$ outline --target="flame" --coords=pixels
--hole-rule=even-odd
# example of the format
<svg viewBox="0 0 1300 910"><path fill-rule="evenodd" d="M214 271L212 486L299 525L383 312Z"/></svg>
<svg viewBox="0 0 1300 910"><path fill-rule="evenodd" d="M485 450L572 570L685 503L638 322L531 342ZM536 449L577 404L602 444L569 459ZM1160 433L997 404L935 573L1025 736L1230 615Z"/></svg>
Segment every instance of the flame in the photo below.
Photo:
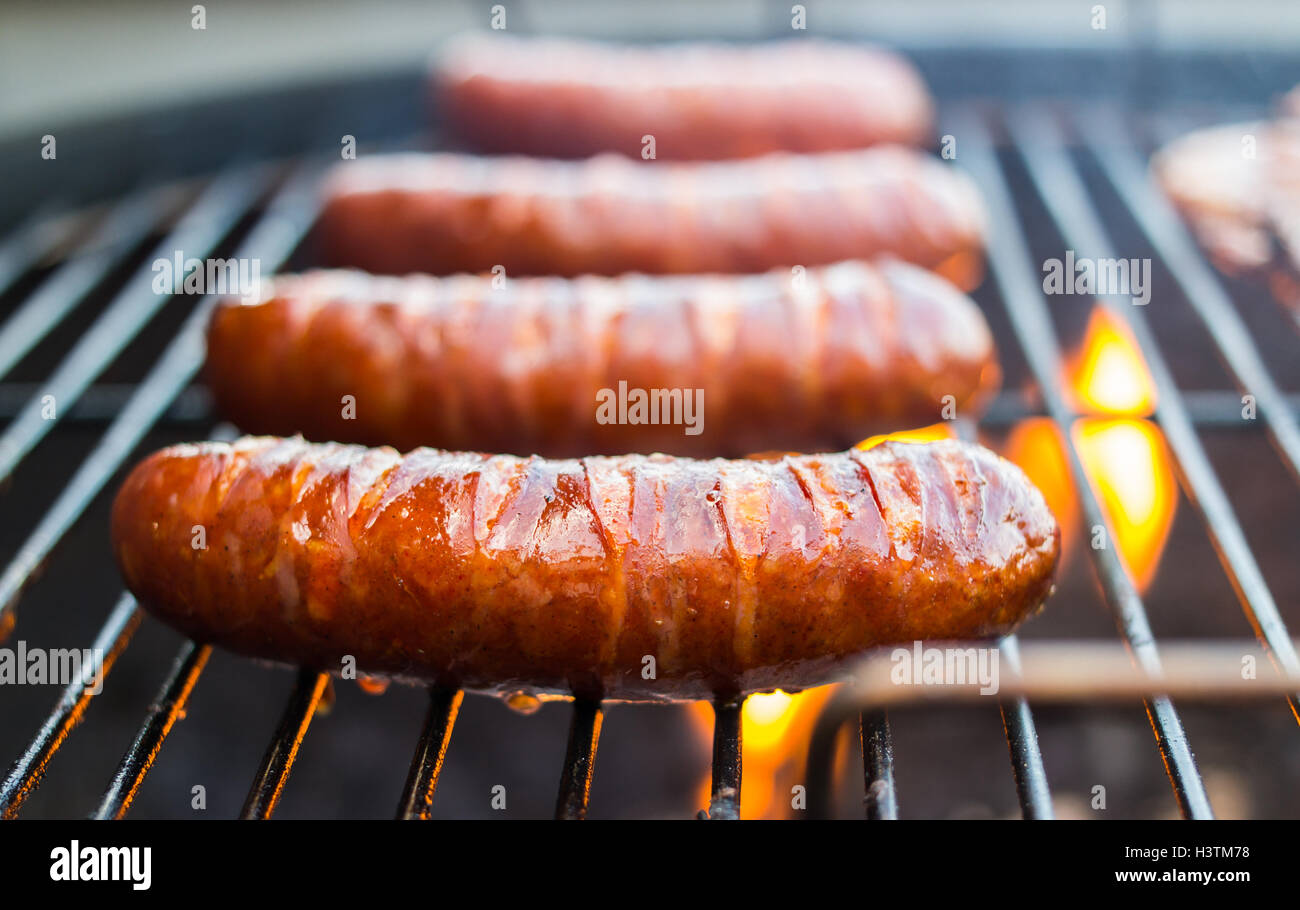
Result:
<svg viewBox="0 0 1300 910"><path fill-rule="evenodd" d="M791 817L793 786L803 784L803 766L816 717L835 688L832 684L791 694L780 691L751 695L746 699L742 712L742 766L741 817L747 819ZM689 715L700 736L711 742L714 717L713 709L708 703L699 702L688 705ZM697 789L697 804L702 807L709 805L711 781L706 773ZM847 748L837 751L837 762L846 759Z"/></svg>
<svg viewBox="0 0 1300 910"><path fill-rule="evenodd" d="M956 434L952 424L944 422L914 429L893 432L886 434L872 436L858 443L854 448L861 450L868 450L886 441L923 442L954 438Z"/></svg>
<svg viewBox="0 0 1300 910"><path fill-rule="evenodd" d="M1074 362L1071 369L1070 384L1078 399L1079 410L1090 413L1129 416L1147 416L1153 411L1156 399L1155 387L1140 351L1127 325L1103 307L1095 306L1090 316L1081 354Z"/></svg>
<svg viewBox="0 0 1300 910"><path fill-rule="evenodd" d="M1175 514L1177 497L1170 457L1160 428L1144 417L1153 411L1156 401L1155 386L1139 348L1125 322L1099 305L1091 313L1083 344L1067 378L1081 410L1093 416L1076 419L1071 431L1087 477L1100 500L1124 565L1140 591L1145 590L1154 576ZM1040 487L1063 527L1063 536L1069 539L1078 515L1077 499L1071 485L1059 433L1037 428L1032 420L1019 425L1008 441L1008 453ZM1103 542L1089 529L1084 529L1092 546Z"/></svg>
<svg viewBox="0 0 1300 910"><path fill-rule="evenodd" d="M1080 506L1072 479L1064 437L1054 421L1045 417L1036 417L1019 422L1009 436L1004 447L1004 453L1007 458L1021 468L1043 494L1061 529L1062 575L1065 562L1070 559L1074 549L1073 544L1078 532Z"/></svg>
<svg viewBox="0 0 1300 910"><path fill-rule="evenodd" d="M711 705L701 700L686 704L688 716L697 736L706 746L706 750L710 747L714 720L714 711ZM697 807L704 808L709 805L711 794L711 771L706 770L697 785L695 803ZM742 755L742 797L744 792L743 767L743 752Z"/></svg>
<svg viewBox="0 0 1300 910"><path fill-rule="evenodd" d="M1074 434L1086 471L1114 531L1120 555L1139 591L1144 591L1152 580L1168 537L1176 509L1176 484L1162 432L1148 420L1086 418L1075 422Z"/></svg>

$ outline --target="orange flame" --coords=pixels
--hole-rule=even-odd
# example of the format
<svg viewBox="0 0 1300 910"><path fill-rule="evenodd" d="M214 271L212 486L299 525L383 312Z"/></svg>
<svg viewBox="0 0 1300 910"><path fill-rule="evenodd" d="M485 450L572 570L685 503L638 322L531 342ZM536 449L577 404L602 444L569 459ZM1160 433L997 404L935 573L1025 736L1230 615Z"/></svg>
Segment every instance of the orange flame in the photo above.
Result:
<svg viewBox="0 0 1300 910"><path fill-rule="evenodd" d="M1142 418L1154 411L1156 388L1132 333L1124 322L1099 305L1092 312L1079 355L1072 359L1066 380L1080 410L1090 415L1076 421L1071 431L1086 473L1113 530L1120 556L1139 590L1145 590L1153 578L1174 517L1177 498L1170 458L1158 426ZM1046 419L1030 419L1018 425L1007 440L1006 453L1039 486L1062 527L1063 548L1068 557L1077 530L1079 505L1059 431ZM1107 545L1104 536L1084 528L1091 546Z"/></svg>
<svg viewBox="0 0 1300 910"><path fill-rule="evenodd" d="M797 814L791 809L795 786L803 784L804 761L816 717L836 686L824 686L792 694L779 691L751 695L746 699L742 712L742 762L741 817L747 819L778 819ZM709 703L697 702L688 706L689 714L701 737L707 739L712 736L714 713ZM706 774L697 791L697 804L703 808L709 804L711 782Z"/></svg>
<svg viewBox="0 0 1300 910"><path fill-rule="evenodd" d="M1125 322L1098 305L1090 316L1081 355L1075 361L1071 384L1083 412L1107 417L1087 417L1076 421L1072 431L1086 472L1114 532L1120 556L1139 590L1145 590L1152 580L1171 527L1177 499L1170 458L1160 429L1150 421L1138 418L1151 414L1156 404L1156 388L1137 344ZM1086 529L1092 547L1106 543L1094 529Z"/></svg>
<svg viewBox="0 0 1300 910"><path fill-rule="evenodd" d="M1176 508L1176 484L1162 432L1148 420L1085 418L1075 422L1074 435L1086 470L1115 534L1120 556L1139 590L1144 592L1153 578L1170 531ZM1090 530L1090 545L1097 546L1101 541Z"/></svg>
<svg viewBox="0 0 1300 910"><path fill-rule="evenodd" d="M1153 411L1156 399L1155 387L1140 351L1127 325L1103 307L1097 305L1090 316L1081 354L1073 363L1070 387L1076 392L1078 409L1088 413L1128 416L1147 416Z"/></svg>
<svg viewBox="0 0 1300 910"><path fill-rule="evenodd" d="M1035 417L1019 422L1007 439L1004 449L1006 457L1021 468L1043 494L1061 529L1062 573L1065 561L1071 559L1078 530L1079 502L1072 480L1065 442L1062 434L1053 420L1045 417Z"/></svg>
<svg viewBox="0 0 1300 910"><path fill-rule="evenodd" d="M891 433L872 436L858 443L854 448L861 450L868 450L886 441L923 442L954 438L956 434L952 424L948 423L938 423L927 426L909 430L896 431Z"/></svg>

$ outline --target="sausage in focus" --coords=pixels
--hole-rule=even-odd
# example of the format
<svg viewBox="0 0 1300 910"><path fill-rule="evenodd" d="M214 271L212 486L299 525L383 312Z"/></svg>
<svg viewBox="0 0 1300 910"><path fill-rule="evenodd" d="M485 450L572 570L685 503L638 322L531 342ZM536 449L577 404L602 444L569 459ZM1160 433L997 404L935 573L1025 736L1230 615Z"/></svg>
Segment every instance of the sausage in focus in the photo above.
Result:
<svg viewBox="0 0 1300 910"><path fill-rule="evenodd" d="M841 662L871 647L920 640L993 638L1008 633L1048 597L1059 552L1059 529L1042 496L1018 468L980 446L953 441L919 444L886 442L866 451L734 461L631 456L554 461L419 449L403 457L393 449L309 444L299 439L245 438L236 442L176 446L156 453L134 468L113 503L112 530L117 559L128 587L145 607L189 636L250 655L330 670L351 654L359 670L483 689L533 688L615 698L689 698L814 685L834 680ZM646 657L655 658L655 679L643 678ZM206 547L194 546L196 525L206 530Z"/></svg>

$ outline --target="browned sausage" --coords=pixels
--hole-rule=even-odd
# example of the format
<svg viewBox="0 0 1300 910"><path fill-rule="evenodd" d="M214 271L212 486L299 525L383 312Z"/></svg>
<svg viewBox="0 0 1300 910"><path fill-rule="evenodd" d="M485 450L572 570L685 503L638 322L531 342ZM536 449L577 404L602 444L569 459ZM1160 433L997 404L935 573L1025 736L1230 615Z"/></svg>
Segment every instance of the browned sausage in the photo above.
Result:
<svg viewBox="0 0 1300 910"><path fill-rule="evenodd" d="M972 287L980 275L984 214L976 189L967 177L919 152L893 145L811 156L780 154L739 161L654 164L610 154L579 162L523 158L485 158L448 154L378 156L339 164L328 181L317 234L327 264L387 274L481 272L500 267L510 276L646 273L759 273L775 266L816 265L888 253L942 273L964 288Z"/></svg>
<svg viewBox="0 0 1300 910"><path fill-rule="evenodd" d="M216 309L209 327L207 378L221 412L249 433L305 434L309 439L561 456L662 452L687 455L737 455L766 450L827 451L845 447L871 434L934 423L946 416L978 414L999 381L990 331L976 305L940 277L900 262L848 262L825 268L741 276L512 279L494 290L491 277L380 277L338 270L276 277L261 300L249 306L230 299Z"/></svg>
<svg viewBox="0 0 1300 910"><path fill-rule="evenodd" d="M1166 145L1152 159L1152 170L1162 187L1195 230L1198 238L1220 267L1231 272L1251 271L1267 265L1272 257L1272 241L1268 224L1266 195L1269 169L1265 161L1243 155L1243 138L1253 136L1267 149L1268 124L1256 122L1219 126L1190 133Z"/></svg>
<svg viewBox="0 0 1300 910"><path fill-rule="evenodd" d="M676 44L635 47L556 38L475 37L456 41L436 58L433 76L439 116L454 138L482 152L577 158L607 151L645 158L646 137L653 137L657 159L717 159L746 157L778 151L814 152L865 147L881 143L924 144L931 138L934 105L918 73L904 58L877 48L815 40L771 42L744 46L717 44Z"/></svg>
<svg viewBox="0 0 1300 910"><path fill-rule="evenodd" d="M1216 265L1227 274L1242 274L1267 279L1279 301L1300 321L1300 88L1283 99L1277 119L1219 126L1195 131L1166 144L1152 159L1152 173L1182 214Z"/></svg>
<svg viewBox="0 0 1300 910"><path fill-rule="evenodd" d="M632 456L555 461L419 449L403 457L392 449L307 444L300 439L246 438L237 442L177 446L155 453L131 472L113 506L112 531L118 561L129 588L145 607L186 634L242 653L334 671L349 654L362 671L485 689L566 690L615 698L683 698L815 685L834 679L840 662L873 646L927 639L985 639L1007 634L1049 596L1059 549L1059 530L1040 493L1016 467L980 446L952 441L923 444L886 443L868 451L731 461Z"/></svg>

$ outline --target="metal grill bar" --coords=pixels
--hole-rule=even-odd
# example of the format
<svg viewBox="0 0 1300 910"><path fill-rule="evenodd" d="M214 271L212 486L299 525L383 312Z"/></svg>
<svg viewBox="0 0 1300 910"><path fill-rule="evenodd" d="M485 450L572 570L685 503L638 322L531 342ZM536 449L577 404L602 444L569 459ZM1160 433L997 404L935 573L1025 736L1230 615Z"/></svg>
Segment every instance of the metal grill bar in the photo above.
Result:
<svg viewBox="0 0 1300 910"><path fill-rule="evenodd" d="M1033 719L1028 703L1024 698L999 699L1000 708L1022 814L1026 820L1051 819L1054 815L1050 791ZM1018 664L1019 648L1017 638L1013 635L1005 638L1000 645L1001 657L1014 669ZM958 438L972 442L978 441L974 420L960 418L956 421ZM892 771L889 783L892 789Z"/></svg>
<svg viewBox="0 0 1300 910"><path fill-rule="evenodd" d="M61 422L65 425L91 425L108 423L115 419L138 389L136 383L97 383L88 387L70 407L62 409ZM205 390L196 387L185 390L160 418L171 423L208 425L211 421L210 400ZM43 386L38 383L0 382L0 422L11 420L19 414L33 396L40 396Z"/></svg>
<svg viewBox="0 0 1300 910"><path fill-rule="evenodd" d="M165 682L135 740L124 755L98 808L92 817L100 820L123 818L174 723L182 714L189 696L211 653L211 647L186 641L178 653L172 672Z"/></svg>
<svg viewBox="0 0 1300 910"><path fill-rule="evenodd" d="M151 263L157 259L170 259L177 249L192 255L206 256L231 230L265 188L269 174L263 169L230 172L216 179L168 236L161 242L44 383L41 397L34 397L0 436L0 480L8 477L24 456L57 425L59 409L70 405L120 353L172 296L153 291L155 274ZM48 395L56 405L52 415L48 412L43 400Z"/></svg>
<svg viewBox="0 0 1300 910"><path fill-rule="evenodd" d="M1187 390L1182 393L1188 414L1196 428L1253 432L1255 427L1239 417L1240 394L1232 390ZM88 388L61 416L63 425L91 425L108 423L114 420L139 387L133 383L96 383ZM211 424L211 402L209 392L201 386L191 386L181 391L156 421L157 425L188 427ZM1017 391L1003 391L991 401L980 422L983 428L1007 429L1027 418L1045 416L1042 410ZM38 383L0 383L0 423L16 416L33 395L39 395L42 387ZM1300 394L1283 394L1284 405L1300 418Z"/></svg>
<svg viewBox="0 0 1300 910"><path fill-rule="evenodd" d="M416 820L428 820L431 816L432 801L457 715L463 698L463 691L434 688L430 688L430 706L402 794L397 814L397 819Z"/></svg>
<svg viewBox="0 0 1300 910"><path fill-rule="evenodd" d="M992 223L988 254L1006 311L1048 412L1062 432L1069 466L1086 524L1109 526L1088 478L1069 429L1075 415L1058 387L1062 358L1040 290L1027 243L1017 219L1011 197L985 126L975 116L959 115L960 135L966 137L963 158L983 190ZM1144 605L1114 548L1089 549L1105 597L1134 656L1144 670L1155 675L1159 670L1159 657ZM1211 818L1212 811L1177 713L1168 697L1156 696L1145 703L1182 815L1191 818Z"/></svg>
<svg viewBox="0 0 1300 910"><path fill-rule="evenodd" d="M738 820L740 816L740 805L742 766L742 699L714 703L715 722L712 755L711 794L707 818L718 820Z"/></svg>
<svg viewBox="0 0 1300 910"><path fill-rule="evenodd" d="M24 753L13 765L0 788L0 818L8 819L16 816L23 802L38 786L50 761L70 733L80 722L98 684L101 688L116 659L126 647L139 624L142 616L132 595L123 594L91 647L104 656L97 680L84 666L81 678L68 684L52 712Z"/></svg>
<svg viewBox="0 0 1300 910"><path fill-rule="evenodd" d="M152 426L157 417L193 377L202 361L203 333L214 297L203 298L163 355L70 482L37 529L21 547L0 580L0 620L11 622L17 596L36 568ZM124 757L96 817L120 817L125 812L205 663L209 648L186 643L176 669L132 747ZM318 205L314 193L316 169L303 169L280 189L240 249L240 257L261 258L272 271L288 258L313 222ZM67 736L47 736L47 732L65 724L63 702L59 703L27 752L39 751L45 764ZM113 616L100 634L100 640L117 640ZM21 782L26 795L40 779L27 771Z"/></svg>
<svg viewBox="0 0 1300 910"><path fill-rule="evenodd" d="M6 292L14 282L26 274L46 256L50 255L70 231L59 231L57 237L51 236L51 227L57 220L56 212L58 207L53 202L42 206L23 223L11 230L0 250L0 294Z"/></svg>
<svg viewBox="0 0 1300 910"><path fill-rule="evenodd" d="M1300 673L1300 662L1274 600L1235 513L1182 404L1179 392L1142 309L1106 296L1099 298L1105 308L1126 322L1139 345L1157 391L1155 414L1174 454L1190 498L1201 517L1223 565L1256 632L1278 668L1288 673ZM1068 243L1102 258L1114 258L1114 251L1052 119L1040 112L1020 111L1012 119L1012 130L1035 187ZM1300 694L1287 698L1296 717L1300 722ZM1275 438L1285 450L1285 422L1279 424L1284 432ZM1229 327L1216 324L1211 331L1212 336ZM1247 336L1246 347L1253 351Z"/></svg>
<svg viewBox="0 0 1300 910"><path fill-rule="evenodd" d="M1300 427L1296 413L1272 377L1233 302L1206 263L1166 197L1151 185L1136 148L1126 139L1118 118L1095 112L1084 123L1087 146L1167 269L1209 334L1241 389L1255 397L1258 411L1294 476L1300 481ZM1094 131L1109 128L1117 143L1100 143Z"/></svg>
<svg viewBox="0 0 1300 910"><path fill-rule="evenodd" d="M202 362L204 347L203 336L214 297L204 297L142 383L36 527L0 575L0 631L17 606L17 600L51 550L78 519L180 391L192 380ZM267 212L239 251L240 257L261 258L268 268L275 268L291 254L313 221L316 209L309 174L294 179L279 192Z"/></svg>
<svg viewBox="0 0 1300 910"><path fill-rule="evenodd" d="M1025 820L1050 820L1055 815L1035 726L1026 697L1017 696L1010 699L1000 698L999 703L1005 729L1018 796ZM1014 675L1020 673L1019 646L1016 636L1009 636L1000 643L1000 656Z"/></svg>
<svg viewBox="0 0 1300 910"><path fill-rule="evenodd" d="M1280 675L1246 678L1240 672L1242 656L1257 657L1253 643L1227 641L1215 644L1176 642L1167 646L1164 667L1155 675L1134 663L1131 650L1109 643L1038 643L1027 646L1022 667L1001 677L1000 689L1008 695L1065 704L1095 705L1104 701L1122 701L1159 693L1206 700L1245 700L1269 697L1296 690L1300 677ZM903 706L946 702L972 704L986 699L979 681L937 682L925 685L897 685L892 678L893 663L887 649L879 649L859 662L849 681L838 689L816 721L807 760L811 815L820 819L832 815L831 783L835 741L840 729L856 714Z"/></svg>
<svg viewBox="0 0 1300 910"><path fill-rule="evenodd" d="M866 815L869 820L898 820L898 808L894 778L894 761L892 736L886 711L861 712L859 719L859 733L863 758L865 795L864 802Z"/></svg>
<svg viewBox="0 0 1300 910"><path fill-rule="evenodd" d="M7 374L97 286L120 264L120 257L142 242L165 218L170 208L166 194L159 190L134 194L113 209L67 263L40 286L0 329L0 376ZM7 476L8 470L2 470L0 477ZM6 454L0 446L0 455Z"/></svg>
<svg viewBox="0 0 1300 910"><path fill-rule="evenodd" d="M300 669L293 689L274 736L266 751L241 813L243 820L269 819L274 811L293 766L299 748L329 682L328 674L306 669Z"/></svg>
<svg viewBox="0 0 1300 910"><path fill-rule="evenodd" d="M560 820L580 820L585 818L598 743L603 721L603 711L599 702L587 699L575 699L573 706L573 711L556 806L555 817Z"/></svg>

